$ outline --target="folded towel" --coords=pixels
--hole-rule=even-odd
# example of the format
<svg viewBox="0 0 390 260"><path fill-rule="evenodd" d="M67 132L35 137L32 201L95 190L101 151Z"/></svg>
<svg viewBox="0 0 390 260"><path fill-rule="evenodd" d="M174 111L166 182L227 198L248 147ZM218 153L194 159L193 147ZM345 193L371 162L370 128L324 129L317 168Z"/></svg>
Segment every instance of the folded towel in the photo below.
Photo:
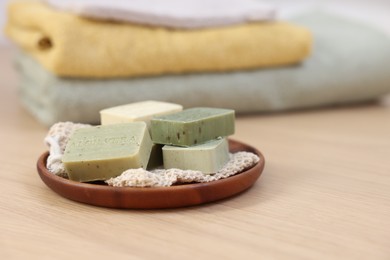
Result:
<svg viewBox="0 0 390 260"><path fill-rule="evenodd" d="M261 21L275 19L276 9L267 4L254 0L141 0L121 1L99 0L49 0L50 5L64 11L68 11L82 16L100 19L105 19L117 21L137 23L158 26L164 26L176 28L185 28L189 29L207 27L223 26L254 21Z"/></svg>
<svg viewBox="0 0 390 260"><path fill-rule="evenodd" d="M56 11L39 2L16 2L10 4L8 10L9 18L6 32L13 40L36 58L45 67L56 75L74 77L93 77L97 78L127 76L155 75L167 73L175 73L213 71L221 71L282 65L299 62L309 54L311 46L311 36L309 31L300 26L282 22L262 23L253 23L215 29L193 30L174 30L158 27L148 27L132 24L125 24L105 22L87 19L63 12Z"/></svg>
<svg viewBox="0 0 390 260"><path fill-rule="evenodd" d="M187 107L203 106L233 108L239 113L274 111L372 100L390 91L390 39L383 34L364 26L325 14L312 13L294 20L311 28L316 42L313 54L303 65L283 68L229 73L195 74L132 79L102 80L61 79L49 73L28 56L21 54L17 60L21 76L21 91L23 103L44 123L50 125L58 121L69 121L89 123L99 123L99 111L104 108L144 100L158 100L179 103Z"/></svg>

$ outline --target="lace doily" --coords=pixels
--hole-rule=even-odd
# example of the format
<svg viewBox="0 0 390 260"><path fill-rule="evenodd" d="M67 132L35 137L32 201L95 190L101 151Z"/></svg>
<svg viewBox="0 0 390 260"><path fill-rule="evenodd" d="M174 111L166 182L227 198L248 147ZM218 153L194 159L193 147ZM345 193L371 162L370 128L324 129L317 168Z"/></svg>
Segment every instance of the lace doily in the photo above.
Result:
<svg viewBox="0 0 390 260"><path fill-rule="evenodd" d="M259 157L253 153L245 152L238 152L230 155L230 160L221 170L216 173L211 175L203 173L199 171L174 169L156 169L158 170L147 171L141 168L137 169L131 169L127 170L117 177L107 180L106 183L111 186L119 187L123 187L127 186L132 187L166 187L175 184L197 182L201 183L204 182L209 182L229 177L247 169L259 162Z"/></svg>
<svg viewBox="0 0 390 260"><path fill-rule="evenodd" d="M117 177L105 181L108 185L118 187L164 187L171 186L175 184L197 182L210 182L229 177L250 168L259 162L260 158L255 154L248 152L238 152L230 155L230 159L226 165L221 170L214 174L204 174L200 171L173 169L157 169L150 171L145 170L141 168L137 169L131 169L127 170ZM47 160L47 167L50 172L59 176L66 178L68 177L62 161L62 157L64 153L66 145L70 137L75 130L86 127L91 127L91 125L85 124L78 124L70 122L62 122L53 124L44 140L45 144L49 147L49 156Z"/></svg>
<svg viewBox="0 0 390 260"><path fill-rule="evenodd" d="M64 153L66 145L70 137L74 131L78 129L87 127L91 127L91 125L85 124L81 124L69 122L60 122L53 125L50 129L43 142L48 146L49 150L49 155L47 159L47 163L46 166L49 171L59 176L66 178L68 177L66 171L62 162L62 157Z"/></svg>

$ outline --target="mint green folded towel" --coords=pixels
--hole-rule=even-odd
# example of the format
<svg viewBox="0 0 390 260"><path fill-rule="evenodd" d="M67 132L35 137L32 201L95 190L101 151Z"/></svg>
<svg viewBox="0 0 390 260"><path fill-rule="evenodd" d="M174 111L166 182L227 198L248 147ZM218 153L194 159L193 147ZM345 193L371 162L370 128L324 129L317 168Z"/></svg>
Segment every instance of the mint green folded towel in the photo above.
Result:
<svg viewBox="0 0 390 260"><path fill-rule="evenodd" d="M20 90L22 100L26 107L42 122L47 125L60 121L70 121L88 123L99 123L99 111L108 107L145 100L158 100L178 103L186 107L204 106L229 108L234 109L239 113L277 111L365 101L374 99L390 91L390 39L385 35L367 26L344 19L316 12L293 19L295 23L301 24L311 29L314 37L314 48L312 56L300 65L290 67L223 73L193 74L144 78L97 80L66 79L56 77L44 69L30 57L20 52L16 60L21 79Z"/></svg>

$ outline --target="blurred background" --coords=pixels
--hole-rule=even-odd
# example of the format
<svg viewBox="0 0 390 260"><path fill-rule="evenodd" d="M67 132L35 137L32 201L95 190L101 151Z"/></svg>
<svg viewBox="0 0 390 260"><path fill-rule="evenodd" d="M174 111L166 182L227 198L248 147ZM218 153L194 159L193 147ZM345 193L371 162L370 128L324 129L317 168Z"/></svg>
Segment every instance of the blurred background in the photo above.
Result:
<svg viewBox="0 0 390 260"><path fill-rule="evenodd" d="M8 26L8 38L1 32L0 41L1 46L12 46L13 52L3 50L1 59L16 60L20 88L19 94L25 107L41 122L46 125L65 120L89 123L98 123L97 112L107 107L150 99L182 103L184 107L207 106L231 108L242 114L292 110L370 101L384 96L390 89L386 67L390 66L388 40L390 36L390 0L347 0L343 1L297 0L293 1L279 0L256 1L270 5L276 12L276 19L288 23L278 35L267 25L259 31L269 31L255 39L244 22L241 32L233 32L234 24L225 26L227 32L223 37L218 28L209 27L214 33L210 39L195 28L190 29L192 37L183 37L184 41L175 41L168 33L165 38L159 38L156 33L148 38L140 37L135 41L125 35L132 35L131 28L127 31L114 25L109 33L104 12L92 14L97 23L73 23L77 20L55 19L59 12L85 17L71 1L52 1L48 17L40 19L40 8L20 7L12 8L16 23ZM7 17L6 6L8 1L0 0L0 27L5 28ZM40 31L42 35L36 46L32 48L34 37L23 37ZM83 95L90 95L91 101L80 100ZM235 93L239 93L245 103L238 101ZM28 32L29 26L40 29ZM148 27L141 23L142 30L154 27ZM160 47L156 42L168 44ZM275 19L267 16L264 21ZM97 40L103 34L109 36ZM182 99L183 95L188 95L188 99ZM31 89L35 89L38 94L32 93ZM46 26L47 21L54 26ZM151 11L155 5L152 0ZM27 28L26 34L20 33Z"/></svg>
<svg viewBox="0 0 390 260"><path fill-rule="evenodd" d="M9 1L5 0L0 0L0 27L3 28L6 20L6 3ZM0 44L5 44L5 37L3 33L1 33L0 42Z"/></svg>
<svg viewBox="0 0 390 260"><path fill-rule="evenodd" d="M303 10L313 8L328 9L366 21L376 25L377 26L390 33L390 27L386 25L390 24L390 1L386 0L342 0L344 1L330 0L325 1L319 0L262 0L261 2L271 3L280 9L279 16L286 17ZM6 20L6 5L9 0L0 0L0 27L3 28ZM5 44L5 37L3 33L0 36L0 43Z"/></svg>

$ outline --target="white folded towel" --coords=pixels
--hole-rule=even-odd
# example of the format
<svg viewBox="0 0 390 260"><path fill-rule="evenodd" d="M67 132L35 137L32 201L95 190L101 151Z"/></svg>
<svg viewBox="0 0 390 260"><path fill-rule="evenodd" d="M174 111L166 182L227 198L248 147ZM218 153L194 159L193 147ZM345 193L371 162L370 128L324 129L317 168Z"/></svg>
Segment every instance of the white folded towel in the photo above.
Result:
<svg viewBox="0 0 390 260"><path fill-rule="evenodd" d="M276 9L268 4L253 0L141 0L121 1L99 0L48 0L48 3L54 7L61 10L72 12L78 15L92 18L135 23L156 26L162 26L176 28L192 29L198 28L224 26L248 22L273 20L276 15Z"/></svg>

